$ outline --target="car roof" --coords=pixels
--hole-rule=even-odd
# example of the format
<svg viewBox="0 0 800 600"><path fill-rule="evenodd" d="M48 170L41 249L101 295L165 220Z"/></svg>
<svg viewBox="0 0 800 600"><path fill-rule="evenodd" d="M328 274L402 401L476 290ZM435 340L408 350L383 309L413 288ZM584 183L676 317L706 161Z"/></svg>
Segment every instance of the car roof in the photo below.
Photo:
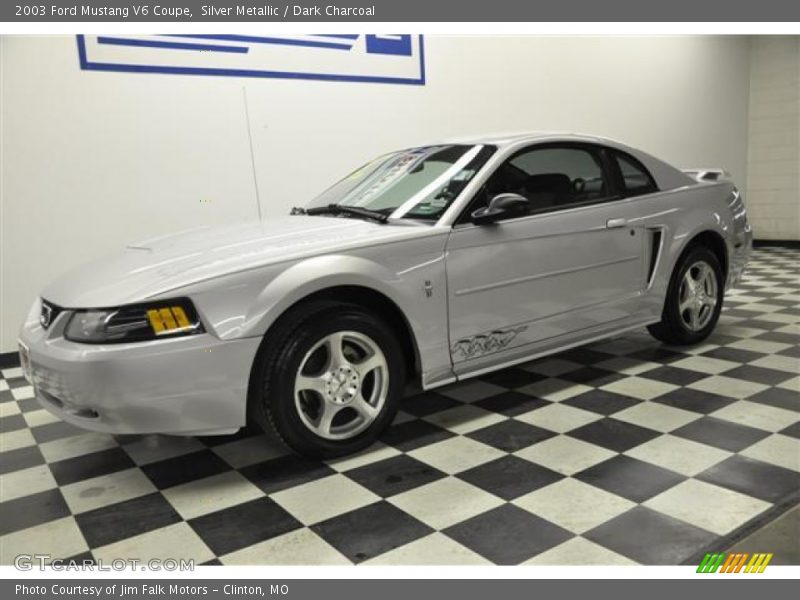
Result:
<svg viewBox="0 0 800 600"><path fill-rule="evenodd" d="M575 141L606 144L616 146L626 146L621 142L595 135L560 131L534 131L532 132L521 132L493 133L478 135L451 137L441 140L437 143L480 144L488 144L502 146L523 142L533 142L549 140L570 141Z"/></svg>
<svg viewBox="0 0 800 600"><path fill-rule="evenodd" d="M467 144L472 145L483 144L492 145L502 148L512 146L521 146L543 142L576 142L594 144L599 144L619 150L631 155L644 164L656 181L659 188L663 190L673 189L697 183L695 179L688 176L679 170L643 151L616 140L595 135L579 133L556 131L535 131L527 132L489 134L452 138L439 141L429 145L450 144Z"/></svg>

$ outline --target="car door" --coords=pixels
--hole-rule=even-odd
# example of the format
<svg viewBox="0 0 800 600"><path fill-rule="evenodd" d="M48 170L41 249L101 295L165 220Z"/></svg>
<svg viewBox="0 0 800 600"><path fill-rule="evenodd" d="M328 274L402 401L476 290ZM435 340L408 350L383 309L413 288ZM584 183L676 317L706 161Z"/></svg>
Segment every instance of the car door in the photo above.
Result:
<svg viewBox="0 0 800 600"><path fill-rule="evenodd" d="M456 373L474 370L484 363L495 364L522 354L532 354L541 348L591 336L634 320L639 307L639 299L645 277L643 261L644 240L635 202L623 198L618 170L609 152L601 146L578 144L533 145L514 154L492 174L455 225L446 247L451 355ZM518 193L529 199L530 213L487 225L474 225L468 215L499 193Z"/></svg>

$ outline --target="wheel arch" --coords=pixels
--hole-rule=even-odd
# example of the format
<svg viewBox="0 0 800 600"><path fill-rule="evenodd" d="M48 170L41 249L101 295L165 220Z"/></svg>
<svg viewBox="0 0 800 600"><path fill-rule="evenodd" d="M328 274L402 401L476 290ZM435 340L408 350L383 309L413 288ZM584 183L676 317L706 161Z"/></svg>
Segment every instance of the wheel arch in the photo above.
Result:
<svg viewBox="0 0 800 600"><path fill-rule="evenodd" d="M271 329L288 313L304 304L317 301L326 301L344 303L356 305L376 314L387 322L398 337L405 356L412 357L412 361L407 361L406 368L410 377L418 377L421 370L421 358L413 330L406 316L397 303L385 294L371 287L360 284L346 284L322 288L309 294L298 300L284 311L270 328ZM269 329L264 335L269 335Z"/></svg>
<svg viewBox="0 0 800 600"><path fill-rule="evenodd" d="M677 345L695 344L705 339L714 330L720 313L727 275L728 259L726 243L721 234L710 229L703 229L691 235L675 254L675 259L669 272L661 309L661 321L648 325L649 332L657 339L668 344ZM691 252L696 249L704 249L717 257L722 271L722 280L718 285L719 300L714 306L711 320L699 330L688 330L680 323L681 315L679 304L681 281L677 276L680 268Z"/></svg>
<svg viewBox="0 0 800 600"><path fill-rule="evenodd" d="M416 337L412 327L405 314L397 303L387 295L371 286L361 283L330 284L306 293L281 309L264 331L262 337L262 341L256 354L250 376L252 379L256 361L262 354L261 350L275 333L288 322L299 309L311 303L340 303L359 306L375 314L386 321L395 333L405 356L412 359L406 361L406 374L410 381L419 381L421 373L421 358Z"/></svg>
<svg viewBox="0 0 800 600"><path fill-rule="evenodd" d="M724 280L727 280L728 275L729 261L727 244L720 233L712 229L704 229L696 233L685 243L673 265L673 271L676 265L680 264L681 259L693 248L699 245L706 247L713 252L719 261L721 266Z"/></svg>

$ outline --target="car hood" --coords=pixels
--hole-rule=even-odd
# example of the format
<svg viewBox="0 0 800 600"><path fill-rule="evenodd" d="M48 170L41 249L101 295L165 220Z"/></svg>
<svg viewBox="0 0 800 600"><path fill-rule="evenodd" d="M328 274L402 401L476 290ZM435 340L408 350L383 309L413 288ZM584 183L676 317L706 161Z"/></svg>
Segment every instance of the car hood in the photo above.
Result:
<svg viewBox="0 0 800 600"><path fill-rule="evenodd" d="M64 275L45 288L41 296L52 303L67 308L111 307L156 296L187 285L219 276L290 260L326 253L344 251L373 243L404 239L430 231L430 227L401 224L381 224L349 218L291 216L260 223L247 223L216 227L204 227L130 244L121 252L82 266Z"/></svg>

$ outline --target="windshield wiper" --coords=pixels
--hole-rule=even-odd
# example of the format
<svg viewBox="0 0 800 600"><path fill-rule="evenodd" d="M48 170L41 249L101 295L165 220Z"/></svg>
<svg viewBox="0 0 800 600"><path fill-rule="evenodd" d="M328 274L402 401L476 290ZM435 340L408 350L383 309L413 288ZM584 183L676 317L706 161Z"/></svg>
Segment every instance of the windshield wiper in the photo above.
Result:
<svg viewBox="0 0 800 600"><path fill-rule="evenodd" d="M303 214L311 216L326 214L341 214L372 219L382 223L387 223L389 218L388 214L360 207L337 204L330 204L325 206L303 209L293 208L290 214L294 215L299 214Z"/></svg>

